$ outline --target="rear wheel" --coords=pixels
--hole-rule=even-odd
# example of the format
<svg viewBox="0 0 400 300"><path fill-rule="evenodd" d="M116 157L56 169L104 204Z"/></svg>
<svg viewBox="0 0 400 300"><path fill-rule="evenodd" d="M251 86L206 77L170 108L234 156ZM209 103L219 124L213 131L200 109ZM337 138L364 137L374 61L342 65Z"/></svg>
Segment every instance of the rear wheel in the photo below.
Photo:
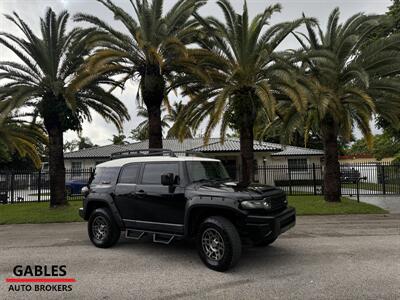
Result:
<svg viewBox="0 0 400 300"><path fill-rule="evenodd" d="M89 219L88 224L88 231L89 237L91 241L96 247L105 248L111 247L117 243L120 237L121 231L117 224L113 218L111 212L106 208L98 208L93 211Z"/></svg>
<svg viewBox="0 0 400 300"><path fill-rule="evenodd" d="M218 271L225 271L234 266L239 260L241 253L241 239L234 225L226 218L218 216L214 216L206 219L200 226L197 237L197 247L199 255L204 264L211 269Z"/></svg>

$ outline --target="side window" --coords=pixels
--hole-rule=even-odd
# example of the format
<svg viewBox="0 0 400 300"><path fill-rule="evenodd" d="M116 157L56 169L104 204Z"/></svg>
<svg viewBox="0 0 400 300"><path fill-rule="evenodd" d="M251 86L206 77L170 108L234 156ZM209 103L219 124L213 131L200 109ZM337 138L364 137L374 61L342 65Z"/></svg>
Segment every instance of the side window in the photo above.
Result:
<svg viewBox="0 0 400 300"><path fill-rule="evenodd" d="M161 184L161 175L167 173L172 173L175 175L179 175L179 167L177 163L150 163L145 165L143 173L142 182L144 184Z"/></svg>
<svg viewBox="0 0 400 300"><path fill-rule="evenodd" d="M97 167L95 171L94 177L92 183L95 184L110 184L115 183L117 178L118 174L120 168L116 167L103 167L101 168Z"/></svg>
<svg viewBox="0 0 400 300"><path fill-rule="evenodd" d="M137 176L140 169L140 165L138 164L132 164L124 167L121 172L118 182L118 183L133 184L137 183Z"/></svg>

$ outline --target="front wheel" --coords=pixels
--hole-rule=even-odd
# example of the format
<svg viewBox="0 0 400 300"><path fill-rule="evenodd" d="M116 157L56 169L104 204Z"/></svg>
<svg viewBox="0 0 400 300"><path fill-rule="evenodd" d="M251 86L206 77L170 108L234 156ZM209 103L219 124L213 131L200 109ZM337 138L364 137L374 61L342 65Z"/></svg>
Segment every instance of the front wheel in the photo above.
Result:
<svg viewBox="0 0 400 300"><path fill-rule="evenodd" d="M117 243L120 237L120 229L117 224L113 218L111 213L108 209L104 208L99 208L94 210L90 216L88 223L88 231L89 237L91 241L96 247L103 248L107 248L111 247Z"/></svg>
<svg viewBox="0 0 400 300"><path fill-rule="evenodd" d="M241 239L234 225L226 218L218 216L214 216L206 219L200 226L197 237L197 246L199 255L204 264L211 269L218 271L225 271L234 266L239 260L241 253Z"/></svg>

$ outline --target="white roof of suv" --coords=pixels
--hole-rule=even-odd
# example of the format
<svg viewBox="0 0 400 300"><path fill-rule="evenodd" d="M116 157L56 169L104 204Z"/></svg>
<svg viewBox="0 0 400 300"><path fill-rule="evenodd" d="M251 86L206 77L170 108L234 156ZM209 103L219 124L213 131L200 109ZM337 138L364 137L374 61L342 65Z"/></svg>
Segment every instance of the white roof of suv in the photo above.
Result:
<svg viewBox="0 0 400 300"><path fill-rule="evenodd" d="M129 163L133 163L138 162L136 163L145 162L168 162L191 161L214 161L216 162L220 161L216 159L207 158L192 156L170 157L172 156L141 156L137 157L129 157L111 160L97 165L96 167L120 167L124 165Z"/></svg>

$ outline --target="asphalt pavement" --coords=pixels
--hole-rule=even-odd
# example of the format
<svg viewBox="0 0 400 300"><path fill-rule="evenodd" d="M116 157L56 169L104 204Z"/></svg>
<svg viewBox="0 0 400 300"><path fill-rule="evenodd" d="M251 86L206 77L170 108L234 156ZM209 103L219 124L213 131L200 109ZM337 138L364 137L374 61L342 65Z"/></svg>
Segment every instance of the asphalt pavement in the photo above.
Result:
<svg viewBox="0 0 400 300"><path fill-rule="evenodd" d="M87 237L86 223L48 224L40 225L0 225L0 299L400 299L400 214L385 215L329 216L299 217L296 227L283 235L271 246L264 248L245 248L238 266L226 273L220 273L207 269L198 258L195 247L189 243L177 242L170 245L153 244L150 240L135 241L122 238L118 245L110 249L99 249L92 246ZM6 278L13 277L12 270L15 265L66 265L67 277L75 278L77 282L70 284L72 291L26 292L9 291L11 283L5 283Z"/></svg>

